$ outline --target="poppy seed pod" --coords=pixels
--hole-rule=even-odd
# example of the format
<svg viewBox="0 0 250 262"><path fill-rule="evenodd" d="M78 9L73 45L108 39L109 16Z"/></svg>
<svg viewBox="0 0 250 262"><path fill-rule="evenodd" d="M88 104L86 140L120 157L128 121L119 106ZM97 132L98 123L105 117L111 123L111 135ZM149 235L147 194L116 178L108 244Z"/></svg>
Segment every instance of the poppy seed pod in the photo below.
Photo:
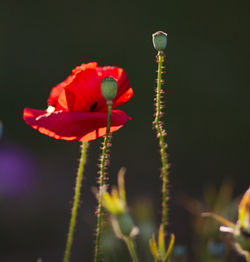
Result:
<svg viewBox="0 0 250 262"><path fill-rule="evenodd" d="M117 83L115 79L111 77L107 77L103 79L101 83L101 88L102 94L104 98L107 102L112 101L116 97L117 91Z"/></svg>
<svg viewBox="0 0 250 262"><path fill-rule="evenodd" d="M166 33L162 31L159 31L157 32L152 35L154 48L158 51L164 51L165 47L166 49L167 43L167 35Z"/></svg>

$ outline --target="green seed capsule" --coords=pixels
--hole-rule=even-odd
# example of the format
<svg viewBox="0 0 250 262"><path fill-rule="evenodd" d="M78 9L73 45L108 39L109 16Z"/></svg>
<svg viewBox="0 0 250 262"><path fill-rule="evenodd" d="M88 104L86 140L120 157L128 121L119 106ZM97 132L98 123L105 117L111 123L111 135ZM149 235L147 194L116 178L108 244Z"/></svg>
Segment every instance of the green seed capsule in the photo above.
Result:
<svg viewBox="0 0 250 262"><path fill-rule="evenodd" d="M152 35L154 48L158 51L164 51L165 47L166 49L167 43L167 35L166 33L162 31L159 31L157 32Z"/></svg>
<svg viewBox="0 0 250 262"><path fill-rule="evenodd" d="M117 83L115 79L111 77L107 77L103 79L101 83L101 88L102 94L105 100L107 100L107 102L112 102L115 97L117 93Z"/></svg>

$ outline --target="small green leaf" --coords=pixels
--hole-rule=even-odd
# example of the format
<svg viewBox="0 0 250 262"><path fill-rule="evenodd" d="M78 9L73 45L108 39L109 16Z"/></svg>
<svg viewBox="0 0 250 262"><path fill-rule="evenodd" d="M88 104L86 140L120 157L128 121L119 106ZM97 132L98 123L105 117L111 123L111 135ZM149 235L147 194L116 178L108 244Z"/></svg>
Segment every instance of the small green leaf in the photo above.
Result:
<svg viewBox="0 0 250 262"><path fill-rule="evenodd" d="M160 254L162 258L165 256L165 243L164 234L163 227L161 224L159 228L158 238L158 242Z"/></svg>
<svg viewBox="0 0 250 262"><path fill-rule="evenodd" d="M152 237L149 241L149 244L150 250L156 262L158 262L160 260L158 252L158 251L157 245L154 233Z"/></svg>
<svg viewBox="0 0 250 262"><path fill-rule="evenodd" d="M163 262L167 262L172 252L174 246L175 240L175 235L173 234L171 234L171 237L167 252L165 257L163 261Z"/></svg>

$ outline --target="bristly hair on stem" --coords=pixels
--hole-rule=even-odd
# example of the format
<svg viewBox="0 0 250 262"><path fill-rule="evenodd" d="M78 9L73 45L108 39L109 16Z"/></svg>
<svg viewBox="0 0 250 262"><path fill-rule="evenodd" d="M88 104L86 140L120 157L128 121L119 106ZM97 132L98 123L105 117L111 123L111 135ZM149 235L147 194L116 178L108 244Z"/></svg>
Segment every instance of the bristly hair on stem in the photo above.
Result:
<svg viewBox="0 0 250 262"><path fill-rule="evenodd" d="M73 240L74 233L75 229L77 214L79 205L80 197L80 192L82 183L84 168L86 161L87 150L88 144L87 142L83 142L82 145L81 154L78 171L77 174L75 189L73 204L72 210L71 213L71 217L70 221L69 230L66 243L66 247L64 257L64 262L69 262Z"/></svg>
<svg viewBox="0 0 250 262"><path fill-rule="evenodd" d="M107 128L107 132L103 142L102 153L100 159L100 168L98 181L99 185L98 201L98 205L96 213L97 215L97 219L96 238L95 253L95 257L94 261L96 262L100 262L100 246L102 230L102 220L103 214L102 197L105 185L106 178L105 171L107 167L108 161L108 147L111 145L109 133L110 131L111 116L112 108L112 104L108 104L108 111Z"/></svg>
<svg viewBox="0 0 250 262"><path fill-rule="evenodd" d="M156 57L156 61L158 64L156 84L157 83L156 91L155 104L155 118L153 124L155 128L157 133L157 137L159 140L160 151L162 166L162 175L161 173L162 181L162 222L163 232L165 232L165 228L167 224L167 219L168 209L167 202L168 194L167 190L168 184L168 170L167 155L166 150L167 144L165 140L164 141L164 136L166 136L166 132L163 127L163 123L161 122L161 118L163 114L162 109L165 106L162 100L164 93L162 89L162 85L165 81L162 79L163 69L163 65L165 57L164 50L167 44L167 34L161 31L154 33L153 36L153 44L155 48L158 52Z"/></svg>
<svg viewBox="0 0 250 262"><path fill-rule="evenodd" d="M100 262L100 246L102 230L102 220L103 212L102 197L104 192L105 184L105 170L107 166L108 162L107 160L108 158L107 154L109 143L110 145L110 130L112 110L113 99L116 97L117 91L117 82L114 78L110 77L107 77L102 80L101 85L101 90L103 98L106 100L108 109L107 126L106 136L105 136L102 149L102 153L100 159L99 185L98 201L97 216L96 240L95 251L95 256L94 261L96 262Z"/></svg>
<svg viewBox="0 0 250 262"><path fill-rule="evenodd" d="M164 92L162 89L162 65L164 61L165 56L163 52L161 51L162 52L158 52L157 59L158 66L158 70L156 94L155 113L155 118L154 122L155 128L157 132L157 138L159 139L160 153L161 155L162 169L162 221L163 230L165 233L165 228L167 223L167 219L168 209L167 202L168 194L167 190L168 184L168 170L167 155L166 150L167 144L164 139L164 136L166 136L166 132L163 127L163 123L161 122L161 118L163 114L162 109L164 106L162 99Z"/></svg>

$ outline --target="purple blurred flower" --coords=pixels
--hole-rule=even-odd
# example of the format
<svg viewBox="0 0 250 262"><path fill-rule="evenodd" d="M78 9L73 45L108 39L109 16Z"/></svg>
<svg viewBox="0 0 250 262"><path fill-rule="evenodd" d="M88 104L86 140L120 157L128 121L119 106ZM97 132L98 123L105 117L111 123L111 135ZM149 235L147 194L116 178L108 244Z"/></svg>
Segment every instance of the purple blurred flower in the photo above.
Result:
<svg viewBox="0 0 250 262"><path fill-rule="evenodd" d="M31 190L35 173L34 162L31 156L25 150L21 148L5 142L5 143L2 142L0 146L0 195L9 196L16 196L30 191Z"/></svg>

